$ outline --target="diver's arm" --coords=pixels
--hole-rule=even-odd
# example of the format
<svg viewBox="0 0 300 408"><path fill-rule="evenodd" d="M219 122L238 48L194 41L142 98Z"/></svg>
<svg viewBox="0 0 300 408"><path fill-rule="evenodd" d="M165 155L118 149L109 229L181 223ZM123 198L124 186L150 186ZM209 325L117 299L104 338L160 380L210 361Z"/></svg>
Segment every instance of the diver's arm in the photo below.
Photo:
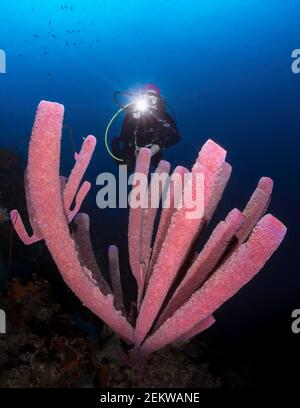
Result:
<svg viewBox="0 0 300 408"><path fill-rule="evenodd" d="M180 139L180 135L177 127L174 121L171 116L167 113L166 112L164 116L163 131L163 142L164 148L167 148L177 143Z"/></svg>

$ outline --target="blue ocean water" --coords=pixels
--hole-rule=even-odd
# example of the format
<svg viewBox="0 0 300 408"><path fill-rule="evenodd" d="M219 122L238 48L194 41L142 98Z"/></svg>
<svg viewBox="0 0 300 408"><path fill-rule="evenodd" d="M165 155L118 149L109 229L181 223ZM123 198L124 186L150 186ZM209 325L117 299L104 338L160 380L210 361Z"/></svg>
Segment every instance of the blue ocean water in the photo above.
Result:
<svg viewBox="0 0 300 408"><path fill-rule="evenodd" d="M265 348L274 336L289 333L291 311L299 307L300 280L298 255L299 237L299 98L300 76L291 71L291 52L300 46L300 30L299 21L300 5L298 1L218 0L167 0L163 1L103 0L44 1L25 0L0 2L0 48L5 51L7 60L6 73L0 75L0 146L15 149L26 158L29 137L37 104L42 99L59 102L65 105L65 123L72 128L74 139L78 149L83 137L93 133L99 141L86 177L94 183L98 173L105 171L117 172L117 167L104 148L104 131L107 123L116 110L112 95L116 91L135 91L148 82L156 83L176 113L181 136L180 143L166 151L165 158L175 165L191 166L200 148L207 139L212 139L228 150L228 161L233 165L233 174L216 217L220 220L233 206L242 209L261 176L270 176L275 180L274 192L269 210L288 226L288 234L280 249L259 275L216 314L219 325L206 336L221 337L230 343L243 336L260 348L261 334L265 327ZM86 205L97 219L98 233L104 241L126 234L127 219L124 211L112 210L100 212L95 203L95 185ZM72 165L72 150L68 131L65 128L62 155L62 173L67 173ZM121 120L113 130L117 134Z"/></svg>

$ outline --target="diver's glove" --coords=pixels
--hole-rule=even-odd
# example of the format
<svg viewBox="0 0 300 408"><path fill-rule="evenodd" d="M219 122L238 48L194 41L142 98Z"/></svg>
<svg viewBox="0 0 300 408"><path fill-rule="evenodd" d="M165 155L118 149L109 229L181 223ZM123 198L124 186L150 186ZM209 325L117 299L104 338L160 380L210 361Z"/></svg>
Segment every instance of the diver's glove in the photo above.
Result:
<svg viewBox="0 0 300 408"><path fill-rule="evenodd" d="M165 128L172 126L164 119L157 119L157 121L161 123L163 127L167 127Z"/></svg>
<svg viewBox="0 0 300 408"><path fill-rule="evenodd" d="M151 157L152 157L160 151L160 149L159 145L155 144L151 144L153 145L150 147L151 153Z"/></svg>
<svg viewBox="0 0 300 408"><path fill-rule="evenodd" d="M160 151L160 146L156 144L147 144L149 145L145 145L144 147L150 149L151 151L151 157L152 157ZM141 148L142 147L136 147L135 153L136 157L137 157Z"/></svg>

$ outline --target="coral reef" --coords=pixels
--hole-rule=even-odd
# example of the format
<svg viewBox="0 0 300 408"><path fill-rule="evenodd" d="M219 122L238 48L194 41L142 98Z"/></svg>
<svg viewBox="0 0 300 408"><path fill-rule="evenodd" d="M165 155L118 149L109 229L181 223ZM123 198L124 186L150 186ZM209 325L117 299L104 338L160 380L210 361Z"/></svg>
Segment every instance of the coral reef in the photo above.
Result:
<svg viewBox="0 0 300 408"><path fill-rule="evenodd" d="M8 285L5 293L0 294L0 308L5 309L10 317L8 321L8 334L0 336L0 388L43 388L47 387L56 388L85 387L153 387L157 386L170 387L206 387L213 388L223 386L226 379L223 373L221 377L210 374L210 354L204 344L196 340L189 344L182 344L166 348L148 360L142 374L140 370L133 370L121 364L117 357L117 352L119 345L117 337L105 326L99 329L97 338L88 338L85 332L77 326L64 306L60 304L54 290L47 281L37 276L33 275L30 281L24 282L14 278ZM236 376L240 376L240 372L236 372ZM186 367L183 374L182 366Z"/></svg>
<svg viewBox="0 0 300 408"><path fill-rule="evenodd" d="M182 194L195 191L198 174L204 175L204 214L193 220L188 215L190 209L183 204L178 208L163 208L153 245L153 234L157 208L131 208L128 233L130 265L138 287L137 305L132 304L129 312L125 309L121 283L117 247L109 248L111 286L105 281L93 254L89 233L89 217L85 214L77 214L90 186L86 181L80 186L81 180L91 158L97 140L91 135L85 139L80 153L75 155L75 165L68 179L59 176L61 134L64 110L61 104L42 101L38 108L30 142L26 181L27 206L34 235L28 235L17 211L11 211L11 219L19 236L26 245L44 239L48 248L66 283L87 307L108 324L128 345L128 363L144 360L148 355L172 342L189 339L214 324L213 312L255 276L279 246L286 232L285 226L270 214L264 215L272 192L272 180L264 177L259 182L244 211L232 210L225 219L217 225L207 243L199 253L193 252L193 244L210 221L230 177L231 167L225 160L227 152L211 140L205 143L190 173L189 183L184 183ZM150 164L150 151L144 147L139 154L136 165L133 186L139 181L135 178L137 174L148 175ZM155 172L161 173L169 171L169 163L162 161ZM68 224L74 219L77 226L77 232L71 235ZM178 166L173 172L183 176L188 170ZM175 190L170 182L170 197L175 200ZM149 189L145 194L151 200ZM70 209L74 200L76 205Z"/></svg>
<svg viewBox="0 0 300 408"><path fill-rule="evenodd" d="M8 334L0 337L0 388L15 387L55 387L82 386L86 380L88 372L93 372L94 355L92 356L93 347L87 343L68 315L62 312L60 305L54 300L48 283L40 278L33 277L33 280L25 284L15 279L10 282L7 287L7 294L0 294L0 307L4 309L9 316L8 323Z"/></svg>

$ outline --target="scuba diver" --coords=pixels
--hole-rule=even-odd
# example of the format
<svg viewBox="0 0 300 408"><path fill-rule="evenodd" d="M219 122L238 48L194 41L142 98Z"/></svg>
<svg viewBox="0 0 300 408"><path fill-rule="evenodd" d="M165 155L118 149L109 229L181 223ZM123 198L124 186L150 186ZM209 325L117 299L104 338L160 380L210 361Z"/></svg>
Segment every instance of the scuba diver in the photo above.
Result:
<svg viewBox="0 0 300 408"><path fill-rule="evenodd" d="M152 156L151 162L155 167L163 156L163 151L178 142L180 138L179 132L175 121L170 114L166 112L166 103L160 94L160 90L155 84L148 84L143 88L141 93L134 102L129 103L122 108L126 110L126 115L122 127L120 136L113 138L111 146L114 158L121 164L127 164L130 168L134 166L136 158L140 149L144 147L150 148Z"/></svg>

